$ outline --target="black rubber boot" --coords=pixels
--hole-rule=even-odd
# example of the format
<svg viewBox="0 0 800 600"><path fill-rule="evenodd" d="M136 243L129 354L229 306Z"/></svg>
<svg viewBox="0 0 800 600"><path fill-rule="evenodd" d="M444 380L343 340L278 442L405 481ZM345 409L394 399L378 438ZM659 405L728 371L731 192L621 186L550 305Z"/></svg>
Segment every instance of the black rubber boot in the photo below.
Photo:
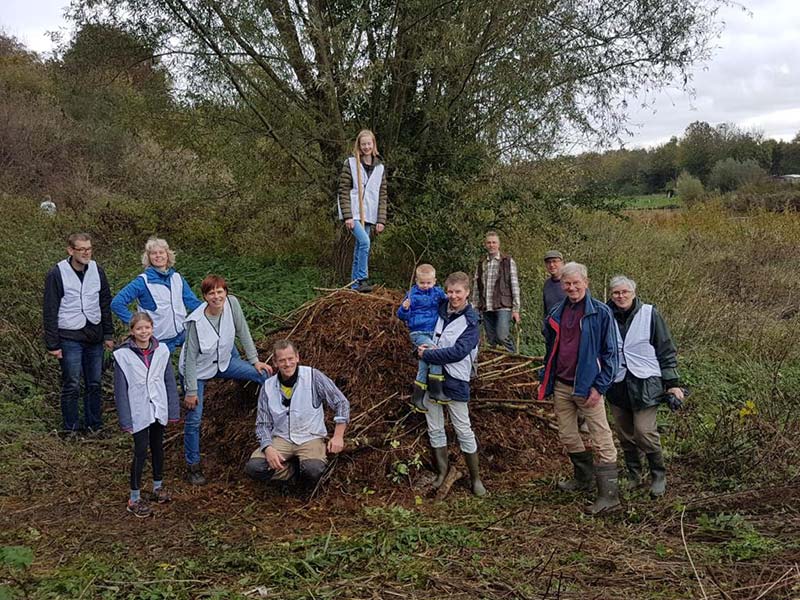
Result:
<svg viewBox="0 0 800 600"><path fill-rule="evenodd" d="M641 460L641 455L639 449L626 449L624 452L625 465L627 470L626 477L628 483L631 488L635 488L641 485L643 468Z"/></svg>
<svg viewBox="0 0 800 600"><path fill-rule="evenodd" d="M650 494L652 497L656 498L664 495L666 490L666 471L663 459L663 455L661 451L646 454L649 465L651 477Z"/></svg>
<svg viewBox="0 0 800 600"><path fill-rule="evenodd" d="M486 496L487 492L480 478L479 471L479 463L478 452L474 453L463 453L466 464L469 472L471 483L471 488L474 495L478 497Z"/></svg>
<svg viewBox="0 0 800 600"><path fill-rule="evenodd" d="M442 447L438 448L432 448L432 452L437 472L437 476L432 485L433 489L438 489L442 484L448 472L449 463L448 460L448 452L447 447Z"/></svg>
<svg viewBox="0 0 800 600"><path fill-rule="evenodd" d="M620 508L618 481L618 471L616 463L603 463L595 466L595 473L598 491L597 500L587 509L587 513L593 515L615 511Z"/></svg>
<svg viewBox="0 0 800 600"><path fill-rule="evenodd" d="M567 492L591 492L594 484L593 479L594 470L593 465L593 456L591 451L582 451L584 452L569 453L569 457L574 467L574 478L572 479L558 482L557 486L559 490Z"/></svg>
<svg viewBox="0 0 800 600"><path fill-rule="evenodd" d="M200 486L206 485L207 481L203 474L202 469L200 463L195 463L197 464L187 465L187 480L191 485Z"/></svg>
<svg viewBox="0 0 800 600"><path fill-rule="evenodd" d="M444 379L444 375L438 375L428 374L428 391L430 399L440 404L448 404L451 400L444 393L443 389Z"/></svg>
<svg viewBox="0 0 800 600"><path fill-rule="evenodd" d="M424 399L427 388L426 384L418 381L414 381L412 395L411 399L414 412L427 413L428 409L424 405Z"/></svg>

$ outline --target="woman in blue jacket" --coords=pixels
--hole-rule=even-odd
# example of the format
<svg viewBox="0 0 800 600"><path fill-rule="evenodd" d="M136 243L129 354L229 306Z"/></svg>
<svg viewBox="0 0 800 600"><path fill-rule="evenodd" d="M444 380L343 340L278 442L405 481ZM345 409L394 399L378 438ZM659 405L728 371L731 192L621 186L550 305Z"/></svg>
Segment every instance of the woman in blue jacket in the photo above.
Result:
<svg viewBox="0 0 800 600"><path fill-rule="evenodd" d="M172 352L185 341L185 331L184 322L187 316L201 304L185 279L174 269L175 261L175 254L164 239L152 237L147 240L142 257L143 272L122 289L112 300L111 308L115 315L128 324L132 316L129 305L136 300L137 309L150 315L154 323L154 336Z"/></svg>

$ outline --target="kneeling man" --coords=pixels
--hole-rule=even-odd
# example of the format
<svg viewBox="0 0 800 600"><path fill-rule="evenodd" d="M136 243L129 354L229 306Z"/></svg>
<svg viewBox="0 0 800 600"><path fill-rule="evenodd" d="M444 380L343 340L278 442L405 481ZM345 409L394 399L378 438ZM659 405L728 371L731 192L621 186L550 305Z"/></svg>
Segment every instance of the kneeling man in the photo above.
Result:
<svg viewBox="0 0 800 600"><path fill-rule="evenodd" d="M274 360L278 371L264 383L259 396L256 424L256 434L260 445L252 454L245 467L245 474L258 481L288 481L295 476L295 458L299 469L299 476L312 486L316 485L325 470L327 463L326 451L336 454L344 449L344 434L349 418L349 402L331 379L317 369L299 364L299 353L290 340L279 340L273 347ZM335 427L333 437L326 443L327 433L323 408L323 400L334 413Z"/></svg>

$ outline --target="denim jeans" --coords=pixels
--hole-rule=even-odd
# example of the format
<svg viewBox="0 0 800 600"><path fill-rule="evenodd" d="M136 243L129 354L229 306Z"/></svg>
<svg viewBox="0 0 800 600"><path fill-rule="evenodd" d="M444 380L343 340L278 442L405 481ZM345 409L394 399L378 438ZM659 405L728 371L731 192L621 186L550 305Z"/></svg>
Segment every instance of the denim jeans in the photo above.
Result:
<svg viewBox="0 0 800 600"><path fill-rule="evenodd" d="M421 383L426 383L428 374L441 375L443 371L442 365L430 365L422 360L418 360L418 369L415 380ZM434 332L418 331L414 331L410 333L411 341L415 348L421 345L436 346L432 338Z"/></svg>
<svg viewBox="0 0 800 600"><path fill-rule="evenodd" d="M177 347L182 346L185 342L186 333L185 330L176 336L171 338L158 340L160 343L166 345L170 353L173 353Z"/></svg>
<svg viewBox="0 0 800 600"><path fill-rule="evenodd" d="M515 352L515 346L510 334L511 310L498 310L496 311L483 311L482 316L488 344L492 346L501 345L510 352Z"/></svg>
<svg viewBox="0 0 800 600"><path fill-rule="evenodd" d="M363 227L359 220L355 220L352 233L355 238L355 243L351 275L351 280L357 282L368 278L368 266L370 249L371 245L370 238L370 233L372 225L368 223ZM352 285L355 288L357 284Z"/></svg>
<svg viewBox="0 0 800 600"><path fill-rule="evenodd" d="M102 427L101 379L103 362L103 343L88 343L70 340L61 340L62 358L60 362L62 377L61 406L64 428L68 431L79 431L79 412L78 399L80 395L81 381L81 375L84 381L84 424L87 429L98 429Z"/></svg>
<svg viewBox="0 0 800 600"><path fill-rule="evenodd" d="M200 427L203 410L203 400L205 380L197 379L197 393L198 401L196 407L187 411L184 420L184 444L185 458L188 465L200 463ZM219 371L210 379L232 379L246 381L252 381L261 385L266 380L266 376L259 373L254 366L239 357L238 350L234 348L229 366L224 372Z"/></svg>

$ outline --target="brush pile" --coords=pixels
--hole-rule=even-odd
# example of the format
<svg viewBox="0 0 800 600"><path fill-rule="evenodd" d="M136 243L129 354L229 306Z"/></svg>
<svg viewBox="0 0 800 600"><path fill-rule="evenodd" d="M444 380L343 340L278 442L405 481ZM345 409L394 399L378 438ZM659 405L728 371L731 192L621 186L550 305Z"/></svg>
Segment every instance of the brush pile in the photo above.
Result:
<svg viewBox="0 0 800 600"><path fill-rule="evenodd" d="M333 380L351 402L351 423L346 433L347 447L337 466L336 481L361 488L378 489L392 482L411 481L427 460L427 439L424 416L410 411L409 399L417 365L406 326L394 315L403 297L400 292L379 288L372 294L358 294L349 290L338 290L308 302L287 316L287 326L258 343L261 357L271 357L271 345L276 339L290 338L298 347L302 364L318 368ZM482 459L492 464L493 472L515 470L521 463L528 469L539 470L558 449L552 433L554 426L549 404L534 400L538 384L536 372L541 365L541 359L489 349L480 351L470 407L473 427L478 437ZM239 469L256 445L254 430L257 388L253 385L228 382L207 387L203 431L204 447L232 471ZM454 435L450 431L451 449L456 448Z"/></svg>

